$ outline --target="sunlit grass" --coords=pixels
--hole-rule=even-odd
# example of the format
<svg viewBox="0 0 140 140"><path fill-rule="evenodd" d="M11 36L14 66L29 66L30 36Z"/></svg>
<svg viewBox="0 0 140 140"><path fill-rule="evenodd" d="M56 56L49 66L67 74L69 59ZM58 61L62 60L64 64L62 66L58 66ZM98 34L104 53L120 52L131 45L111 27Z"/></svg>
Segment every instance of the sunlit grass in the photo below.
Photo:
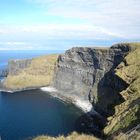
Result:
<svg viewBox="0 0 140 140"><path fill-rule="evenodd" d="M62 136L56 137L42 136L39 136L33 139L34 140L99 140L99 139L93 136L81 134L79 134L75 132L66 137Z"/></svg>
<svg viewBox="0 0 140 140"><path fill-rule="evenodd" d="M8 75L4 83L4 86L9 89L17 89L30 88L34 87L47 86L51 84L53 79L55 67L58 55L46 55L48 56L43 56L36 58L32 59L30 66L22 70L21 71L19 74L15 75Z"/></svg>

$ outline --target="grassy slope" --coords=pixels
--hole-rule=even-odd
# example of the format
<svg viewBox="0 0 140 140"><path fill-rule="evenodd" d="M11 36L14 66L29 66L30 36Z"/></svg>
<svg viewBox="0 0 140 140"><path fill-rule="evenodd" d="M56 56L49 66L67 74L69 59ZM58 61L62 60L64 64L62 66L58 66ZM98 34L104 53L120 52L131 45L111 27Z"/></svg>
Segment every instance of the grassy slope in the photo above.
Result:
<svg viewBox="0 0 140 140"><path fill-rule="evenodd" d="M73 133L70 135L66 137L62 136L56 137L57 138L46 136L40 136L33 139L34 140L100 140L98 139L93 136L86 135L82 134L78 134L74 132L75 133Z"/></svg>
<svg viewBox="0 0 140 140"><path fill-rule="evenodd" d="M9 74L4 83L4 85L6 88L14 90L26 88L37 87L50 85L53 79L54 71L56 62L58 55L46 55L48 56L43 56L36 58L32 59L31 65L28 67L22 70L19 74L14 76Z"/></svg>
<svg viewBox="0 0 140 140"><path fill-rule="evenodd" d="M138 43L133 43L129 45L131 45L133 50L131 53L126 56L124 62L121 63L116 70L116 75L117 75L127 83L129 84L129 87L125 90L121 92L121 95L124 97L125 101L119 105L115 107L115 115L109 118L109 122L107 126L104 130L105 134L109 134L107 135L113 134L113 133L122 131L124 132L132 128L138 124L140 123L140 70L140 44Z"/></svg>

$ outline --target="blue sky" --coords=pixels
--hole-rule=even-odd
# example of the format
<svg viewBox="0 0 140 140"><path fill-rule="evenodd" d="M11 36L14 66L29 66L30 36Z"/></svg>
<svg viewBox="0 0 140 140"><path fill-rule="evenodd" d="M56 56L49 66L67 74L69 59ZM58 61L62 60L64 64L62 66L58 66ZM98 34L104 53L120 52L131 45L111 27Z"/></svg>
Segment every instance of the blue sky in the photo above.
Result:
<svg viewBox="0 0 140 140"><path fill-rule="evenodd" d="M41 49L52 50L62 50L68 49L74 46L108 46L114 43L120 42L124 42L129 41L129 42L136 41L140 41L140 0L76 0L0 0L0 50L31 50L35 49L37 50Z"/></svg>

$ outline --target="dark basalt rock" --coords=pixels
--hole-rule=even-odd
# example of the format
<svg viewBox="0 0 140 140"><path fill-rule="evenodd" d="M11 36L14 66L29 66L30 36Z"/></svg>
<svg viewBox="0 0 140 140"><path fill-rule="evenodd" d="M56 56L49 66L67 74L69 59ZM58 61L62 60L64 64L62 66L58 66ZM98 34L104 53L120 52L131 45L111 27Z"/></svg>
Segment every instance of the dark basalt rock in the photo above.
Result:
<svg viewBox="0 0 140 140"><path fill-rule="evenodd" d="M120 95L117 93L127 87L127 84L117 77L116 77L114 73L114 69L118 66L119 63L123 61L124 57L127 55L130 50L128 46L119 44L115 45L110 48L84 48L76 47L69 50L63 55L60 55L58 59L57 67L53 85L59 90L63 93L64 96L69 96L72 98L77 98L83 100L90 100L90 102L92 102L94 108L101 113L106 114L112 113L111 109L114 103L120 102Z"/></svg>

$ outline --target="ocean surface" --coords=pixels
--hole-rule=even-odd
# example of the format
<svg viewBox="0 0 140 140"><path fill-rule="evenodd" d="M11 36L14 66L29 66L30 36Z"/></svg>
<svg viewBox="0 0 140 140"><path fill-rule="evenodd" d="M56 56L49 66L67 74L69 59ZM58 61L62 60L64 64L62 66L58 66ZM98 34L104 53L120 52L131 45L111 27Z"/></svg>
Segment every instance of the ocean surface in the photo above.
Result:
<svg viewBox="0 0 140 140"><path fill-rule="evenodd" d="M57 136L62 134L63 135L67 135L72 132L76 129L76 123L81 116L84 115L82 111L71 104L65 103L51 96L46 92L44 92L40 90L29 90L31 91L26 91L18 92L13 94L0 92L0 140L25 140L30 139L36 136L42 135ZM9 59L19 59L30 58L46 54L53 53L58 53L58 51L53 52L37 51L32 52L24 51L21 52L17 51L10 51L4 52L6 51L0 51L0 68L2 68L7 67L7 63Z"/></svg>

